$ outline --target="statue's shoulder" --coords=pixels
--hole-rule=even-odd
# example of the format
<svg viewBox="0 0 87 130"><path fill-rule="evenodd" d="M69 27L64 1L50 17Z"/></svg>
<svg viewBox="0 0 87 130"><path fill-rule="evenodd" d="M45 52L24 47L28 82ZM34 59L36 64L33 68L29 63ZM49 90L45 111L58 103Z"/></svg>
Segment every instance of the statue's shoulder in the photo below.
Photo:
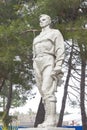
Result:
<svg viewBox="0 0 87 130"><path fill-rule="evenodd" d="M56 34L60 34L60 30L56 29L52 29L52 32Z"/></svg>
<svg viewBox="0 0 87 130"><path fill-rule="evenodd" d="M59 37L63 35L61 33L60 30L56 29L52 29L52 35L54 35L54 37Z"/></svg>

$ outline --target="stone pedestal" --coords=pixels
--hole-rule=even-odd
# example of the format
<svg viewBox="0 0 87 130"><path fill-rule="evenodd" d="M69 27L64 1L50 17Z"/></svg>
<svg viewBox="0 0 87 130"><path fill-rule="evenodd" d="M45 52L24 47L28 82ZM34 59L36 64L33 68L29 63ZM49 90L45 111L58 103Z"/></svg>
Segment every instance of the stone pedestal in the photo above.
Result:
<svg viewBox="0 0 87 130"><path fill-rule="evenodd" d="M65 128L57 127L59 128L50 127L48 128L26 128L22 130L75 130L75 128Z"/></svg>

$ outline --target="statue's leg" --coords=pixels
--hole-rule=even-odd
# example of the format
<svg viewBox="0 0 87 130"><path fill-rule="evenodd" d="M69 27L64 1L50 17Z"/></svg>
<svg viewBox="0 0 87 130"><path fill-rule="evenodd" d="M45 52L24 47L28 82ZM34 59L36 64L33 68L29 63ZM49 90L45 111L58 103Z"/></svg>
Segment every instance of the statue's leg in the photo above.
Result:
<svg viewBox="0 0 87 130"><path fill-rule="evenodd" d="M38 62L34 61L33 65L35 76L36 83L39 91L42 97L43 97L42 88L41 90L42 82L42 77L40 67L38 67Z"/></svg>
<svg viewBox="0 0 87 130"><path fill-rule="evenodd" d="M38 62L34 62L34 66L35 78L38 89L41 95L41 98L38 109L35 120L34 127L35 127L39 126L37 125L43 122L44 121L45 113L43 101L42 99L43 95L41 87L42 85L42 77L41 73L42 75L41 70L42 70L39 65L39 68L38 66ZM42 67L42 66L41 65L41 67Z"/></svg>
<svg viewBox="0 0 87 130"><path fill-rule="evenodd" d="M49 99L47 100L46 100L44 105L45 111L45 119L43 123L38 125L38 127L44 127L42 128L47 127L56 127L56 102L54 101L50 101Z"/></svg>
<svg viewBox="0 0 87 130"><path fill-rule="evenodd" d="M53 85L53 81L54 82L52 77L50 76L52 71L52 66L47 66L49 67L46 67L43 73L43 77L42 90L44 95L43 96L45 111L45 119L43 123L37 126L40 127L51 127L54 126L52 127L56 126L56 103L55 90L55 86Z"/></svg>

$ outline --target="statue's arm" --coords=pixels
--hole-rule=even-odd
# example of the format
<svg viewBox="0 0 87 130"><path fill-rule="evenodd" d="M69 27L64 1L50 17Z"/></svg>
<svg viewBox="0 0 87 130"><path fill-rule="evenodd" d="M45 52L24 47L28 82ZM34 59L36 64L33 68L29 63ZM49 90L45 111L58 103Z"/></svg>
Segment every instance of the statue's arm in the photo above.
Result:
<svg viewBox="0 0 87 130"><path fill-rule="evenodd" d="M61 70L62 64L64 60L65 53L64 40L62 35L59 31L57 35L56 34L55 43L55 58L56 56L55 62L55 66L54 70L57 71L57 70Z"/></svg>
<svg viewBox="0 0 87 130"><path fill-rule="evenodd" d="M59 83L59 81L62 77L63 75L62 68L63 60L64 62L65 53L64 40L62 35L59 31L58 33L56 33L54 42L55 50L55 55L56 59L55 57L55 63L53 64L55 64L54 68L51 73L51 76L54 78L52 79L56 79L54 80L58 82L56 83ZM61 84L57 84L60 86Z"/></svg>
<svg viewBox="0 0 87 130"><path fill-rule="evenodd" d="M55 63L55 65L53 70L51 74L51 75L53 78L58 77L59 77L59 74L61 78L63 75L63 73L61 69L62 69L62 65L64 60L65 53L64 40L62 34L59 32L57 32L55 36L54 44L55 48L55 58L56 56L55 61L54 65Z"/></svg>

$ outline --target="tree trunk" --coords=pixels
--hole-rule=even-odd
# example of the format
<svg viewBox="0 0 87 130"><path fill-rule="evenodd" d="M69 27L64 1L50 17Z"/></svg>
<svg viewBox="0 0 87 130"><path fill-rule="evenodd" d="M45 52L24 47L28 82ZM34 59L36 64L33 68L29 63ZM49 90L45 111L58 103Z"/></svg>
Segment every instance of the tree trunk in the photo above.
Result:
<svg viewBox="0 0 87 130"><path fill-rule="evenodd" d="M82 43L83 44L79 44L80 51L81 63L81 76L80 89L80 102L81 114L82 122L83 130L87 130L87 120L85 108L85 83L86 69L86 63L87 57L86 59L87 55L86 52L87 54L86 45Z"/></svg>
<svg viewBox="0 0 87 130"><path fill-rule="evenodd" d="M12 82L9 87L9 91L8 96L6 108L3 115L2 119L3 121L3 129L1 130L8 130L8 126L10 122L9 114L9 110L11 105L12 97Z"/></svg>
<svg viewBox="0 0 87 130"><path fill-rule="evenodd" d="M86 58L85 60L84 55L82 55L81 64L81 77L80 90L80 104L81 112L82 122L83 130L87 130L87 120L85 108L85 79L86 73L85 75L86 69ZM82 49L81 51L83 51Z"/></svg>
<svg viewBox="0 0 87 130"><path fill-rule="evenodd" d="M36 126L37 128L38 124L40 124L44 121L45 113L44 104L42 103L42 99L41 97L40 103L38 108L38 112L37 113L34 125L35 128Z"/></svg>
<svg viewBox="0 0 87 130"><path fill-rule="evenodd" d="M1 91L5 81L3 78L0 78L0 93Z"/></svg>
<svg viewBox="0 0 87 130"><path fill-rule="evenodd" d="M70 57L68 61L68 65L69 69L68 67L68 73L66 79L64 90L64 95L63 96L61 108L59 116L59 120L57 126L57 127L61 127L62 125L64 113L66 102L68 90L68 86L71 73L72 65L72 61L73 49L74 45L72 45L72 48L70 53Z"/></svg>

